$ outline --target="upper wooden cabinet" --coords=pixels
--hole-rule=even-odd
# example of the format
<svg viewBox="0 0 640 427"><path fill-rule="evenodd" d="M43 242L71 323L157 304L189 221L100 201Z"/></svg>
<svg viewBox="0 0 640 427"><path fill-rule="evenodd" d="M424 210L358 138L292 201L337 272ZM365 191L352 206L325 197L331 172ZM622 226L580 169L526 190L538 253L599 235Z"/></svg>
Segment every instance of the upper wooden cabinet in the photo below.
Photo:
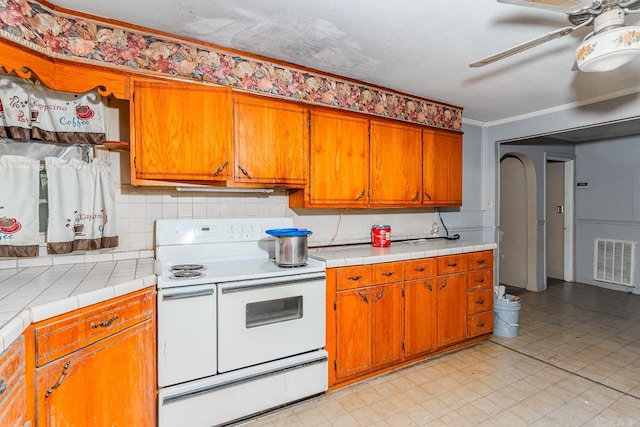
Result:
<svg viewBox="0 0 640 427"><path fill-rule="evenodd" d="M225 182L231 174L231 125L231 93L229 88L174 82L146 81L134 81L133 86L133 97L131 137L132 143L132 183L137 184L136 180L193 181L197 182Z"/></svg>
<svg viewBox="0 0 640 427"><path fill-rule="evenodd" d="M298 192L291 197L291 207L315 206L332 207L363 207L368 204L369 176L369 154L368 119L361 117L341 112L313 109L310 115L310 150L309 182L307 190Z"/></svg>
<svg viewBox="0 0 640 427"><path fill-rule="evenodd" d="M370 183L371 187L370 200L371 205L420 205L422 201L422 152L421 131L420 127L399 123L395 123L384 121L370 120Z"/></svg>
<svg viewBox="0 0 640 427"><path fill-rule="evenodd" d="M441 206L462 206L462 134L439 130L423 129L423 175L424 179L423 188L423 201L424 205Z"/></svg>
<svg viewBox="0 0 640 427"><path fill-rule="evenodd" d="M307 183L308 167L308 142L309 138L308 117L308 109L302 105L263 97L233 93L233 134L235 165L233 169L233 180L235 184L242 184L262 186L285 186L291 188L301 188Z"/></svg>

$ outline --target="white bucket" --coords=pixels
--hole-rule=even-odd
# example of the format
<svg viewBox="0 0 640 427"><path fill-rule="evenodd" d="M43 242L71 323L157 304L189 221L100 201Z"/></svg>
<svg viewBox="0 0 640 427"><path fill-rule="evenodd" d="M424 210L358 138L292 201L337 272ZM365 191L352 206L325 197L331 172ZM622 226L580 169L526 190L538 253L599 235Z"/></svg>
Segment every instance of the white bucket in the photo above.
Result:
<svg viewBox="0 0 640 427"><path fill-rule="evenodd" d="M494 299L494 327L493 334L497 336L510 338L518 336L519 328L519 323L521 303L520 298L516 301L510 301L515 296L507 294L504 299Z"/></svg>

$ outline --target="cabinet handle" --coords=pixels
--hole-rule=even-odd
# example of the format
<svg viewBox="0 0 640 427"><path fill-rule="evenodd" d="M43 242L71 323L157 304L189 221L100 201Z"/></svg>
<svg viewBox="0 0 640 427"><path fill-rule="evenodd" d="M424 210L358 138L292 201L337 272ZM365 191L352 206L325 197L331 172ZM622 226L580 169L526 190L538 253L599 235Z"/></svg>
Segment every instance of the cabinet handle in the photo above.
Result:
<svg viewBox="0 0 640 427"><path fill-rule="evenodd" d="M433 200L432 199L431 195L427 192L423 193L425 194L429 201Z"/></svg>
<svg viewBox="0 0 640 427"><path fill-rule="evenodd" d="M365 303L368 303L368 299L365 295L360 292L358 292L358 294Z"/></svg>
<svg viewBox="0 0 640 427"><path fill-rule="evenodd" d="M478 264L484 264L485 262L485 260L484 259L480 259L476 261Z"/></svg>
<svg viewBox="0 0 640 427"><path fill-rule="evenodd" d="M5 383L3 379L0 379L0 395L4 393L5 392L7 388L7 384Z"/></svg>
<svg viewBox="0 0 640 427"><path fill-rule="evenodd" d="M71 362L69 361L64 364L61 375L55 384L48 389L45 393L45 398L52 394L52 392L60 386L64 380L67 374L67 372Z"/></svg>
<svg viewBox="0 0 640 427"><path fill-rule="evenodd" d="M388 277L392 276L393 274L394 276L394 272L382 272L381 275Z"/></svg>
<svg viewBox="0 0 640 427"><path fill-rule="evenodd" d="M238 166L239 170L248 178L251 179L253 178L249 175L248 171L239 165Z"/></svg>
<svg viewBox="0 0 640 427"><path fill-rule="evenodd" d="M446 288L447 284L448 278L446 278L440 287L440 289L442 289Z"/></svg>
<svg viewBox="0 0 640 427"><path fill-rule="evenodd" d="M425 269L426 268L418 267L420 268L415 268L414 271L419 272L423 272Z"/></svg>
<svg viewBox="0 0 640 427"><path fill-rule="evenodd" d="M93 323L91 326L92 329L95 329L101 327L106 327L110 326L113 322L119 318L119 316L118 315L114 315L113 317L109 319L99 323Z"/></svg>
<svg viewBox="0 0 640 427"><path fill-rule="evenodd" d="M481 279L476 279L477 284L478 283L482 283L484 282L484 278L479 278Z"/></svg>
<svg viewBox="0 0 640 427"><path fill-rule="evenodd" d="M452 263L447 265L449 266L447 267L456 267L457 265L457 263Z"/></svg>
<svg viewBox="0 0 640 427"><path fill-rule="evenodd" d="M484 299L481 298L481 299L475 301L476 304L480 305L484 304Z"/></svg>
<svg viewBox="0 0 640 427"><path fill-rule="evenodd" d="M358 276L348 276L347 279L350 280L356 281L361 279L363 277L360 275L356 275Z"/></svg>
<svg viewBox="0 0 640 427"><path fill-rule="evenodd" d="M479 327L484 327L485 325L485 323L483 322L479 322L481 323L477 323L476 326Z"/></svg>
<svg viewBox="0 0 640 427"><path fill-rule="evenodd" d="M361 195L357 196L355 200L359 200L363 198L365 194L365 190L364 190L359 194Z"/></svg>
<svg viewBox="0 0 640 427"><path fill-rule="evenodd" d="M416 193L413 199L411 200L413 201L417 201L419 198L419 192L416 192Z"/></svg>
<svg viewBox="0 0 640 427"><path fill-rule="evenodd" d="M215 177L216 177L228 166L228 162L226 162L220 166L215 172L213 175Z"/></svg>
<svg viewBox="0 0 640 427"><path fill-rule="evenodd" d="M383 296L385 291L384 287L376 297L375 300L376 302L380 300Z"/></svg>
<svg viewBox="0 0 640 427"><path fill-rule="evenodd" d="M427 287L429 291L432 291L432 285L428 282L424 282L425 287Z"/></svg>

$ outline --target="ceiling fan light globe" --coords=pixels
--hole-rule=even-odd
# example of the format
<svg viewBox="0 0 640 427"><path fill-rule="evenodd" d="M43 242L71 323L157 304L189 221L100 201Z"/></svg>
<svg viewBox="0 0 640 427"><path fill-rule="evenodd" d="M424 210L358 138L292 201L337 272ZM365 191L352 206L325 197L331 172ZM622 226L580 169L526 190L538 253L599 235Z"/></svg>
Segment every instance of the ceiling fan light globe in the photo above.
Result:
<svg viewBox="0 0 640 427"><path fill-rule="evenodd" d="M610 30L597 34L582 42L576 51L576 57L578 68L584 72L604 72L613 70L636 59L640 56L640 27L622 27Z"/></svg>

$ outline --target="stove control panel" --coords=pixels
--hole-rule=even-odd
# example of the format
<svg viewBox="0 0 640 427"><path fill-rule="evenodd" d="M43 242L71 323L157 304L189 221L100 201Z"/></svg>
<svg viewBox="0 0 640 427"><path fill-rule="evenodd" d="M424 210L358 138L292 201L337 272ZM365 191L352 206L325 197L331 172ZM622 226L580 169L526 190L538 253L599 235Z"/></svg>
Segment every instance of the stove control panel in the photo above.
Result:
<svg viewBox="0 0 640 427"><path fill-rule="evenodd" d="M267 237L265 233L267 229L292 227L292 218L239 218L237 219L203 219L181 220L156 220L156 245L178 245L193 244L258 241Z"/></svg>

